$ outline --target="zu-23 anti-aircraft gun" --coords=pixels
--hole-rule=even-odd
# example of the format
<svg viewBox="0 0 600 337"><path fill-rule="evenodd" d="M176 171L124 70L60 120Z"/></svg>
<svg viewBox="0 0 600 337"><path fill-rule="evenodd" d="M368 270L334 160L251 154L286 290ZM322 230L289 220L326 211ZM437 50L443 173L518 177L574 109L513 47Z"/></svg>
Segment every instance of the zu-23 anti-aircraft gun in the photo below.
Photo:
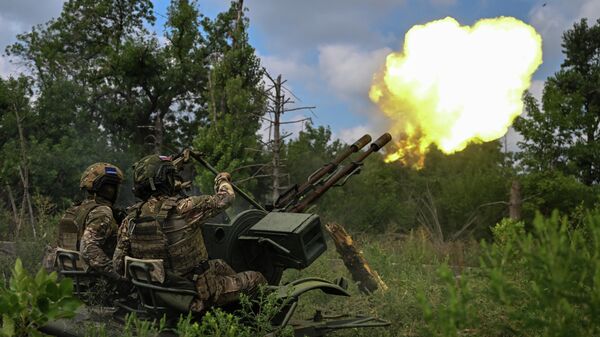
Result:
<svg viewBox="0 0 600 337"><path fill-rule="evenodd" d="M347 290L347 281L342 278L334 281L313 277L296 280L279 286L284 269L304 269L313 263L327 248L320 219L317 214L303 213L332 187L343 185L353 175L359 172L365 159L374 152L378 151L391 140L390 133L385 133L372 143L370 135L365 135L340 153L333 160L311 174L303 183L294 185L282 193L272 205L263 206L234 184L235 192L253 207L240 212L229 220L224 217L217 217L204 224L202 228L206 246L211 259L223 259L238 272L249 270L259 271L264 275L273 291L277 292L286 304L272 321L274 327L292 326L295 336L322 336L334 330L351 328L388 326L388 322L372 317L344 315L327 318L318 311L311 320L296 320L291 318L297 307L299 297L307 292L318 289L329 295L350 296ZM128 264L128 274L137 292L138 303L136 307L121 305L120 311L133 311L148 317L160 317L164 315L178 315L182 312L162 300L161 294L179 294L183 296L195 295L192 290L173 289L164 287L153 279L151 264L134 262ZM44 331L59 336L78 336L67 332L69 327L63 324L50 324ZM189 150L184 153L215 174L219 173L199 153ZM67 275L77 261L73 261L58 266ZM346 161L349 157L356 153L354 160ZM174 160L179 161L183 159L183 154ZM370 143L365 151L359 151ZM228 309L234 311L235 305Z"/></svg>

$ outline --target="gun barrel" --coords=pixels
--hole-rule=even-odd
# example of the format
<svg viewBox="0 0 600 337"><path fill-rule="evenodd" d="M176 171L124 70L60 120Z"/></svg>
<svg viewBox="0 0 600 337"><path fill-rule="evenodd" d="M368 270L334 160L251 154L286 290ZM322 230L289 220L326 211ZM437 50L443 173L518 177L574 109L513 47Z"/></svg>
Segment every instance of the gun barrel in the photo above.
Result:
<svg viewBox="0 0 600 337"><path fill-rule="evenodd" d="M353 173L362 163L366 158L374 152L376 152L388 143L392 138L389 133L385 133L371 144L368 150L362 153L356 160L345 166L340 170L334 173L331 177L326 180L324 184L315 188L313 192L301 200L301 202L293 207L290 211L298 213L306 209L310 204L314 202L341 179Z"/></svg>
<svg viewBox="0 0 600 337"><path fill-rule="evenodd" d="M283 207L292 200L301 196L312 188L316 182L317 182L327 174L332 173L339 165L342 162L351 155L364 147L371 141L371 137L369 134L365 134L359 139L341 153L333 160L322 167L309 176L305 182L298 187L295 186L283 193L274 204L275 208L279 208Z"/></svg>

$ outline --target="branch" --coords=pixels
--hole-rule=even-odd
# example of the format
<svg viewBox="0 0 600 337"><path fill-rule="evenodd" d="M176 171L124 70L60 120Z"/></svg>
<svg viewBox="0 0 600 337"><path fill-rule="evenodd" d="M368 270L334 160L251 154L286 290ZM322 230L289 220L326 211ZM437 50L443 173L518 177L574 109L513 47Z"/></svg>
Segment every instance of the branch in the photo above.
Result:
<svg viewBox="0 0 600 337"><path fill-rule="evenodd" d="M310 117L306 117L308 118L305 118L298 120L293 121L281 122L278 124L290 124L303 122L307 120L310 120L312 123L312 119Z"/></svg>
<svg viewBox="0 0 600 337"><path fill-rule="evenodd" d="M234 182L234 184L240 184L248 181L254 179L265 178L273 176L269 174L265 174L263 175L256 175L246 178L239 180Z"/></svg>
<svg viewBox="0 0 600 337"><path fill-rule="evenodd" d="M301 110L308 110L317 108L314 106L306 106L304 107L300 107L288 109L284 109L283 112L287 112Z"/></svg>

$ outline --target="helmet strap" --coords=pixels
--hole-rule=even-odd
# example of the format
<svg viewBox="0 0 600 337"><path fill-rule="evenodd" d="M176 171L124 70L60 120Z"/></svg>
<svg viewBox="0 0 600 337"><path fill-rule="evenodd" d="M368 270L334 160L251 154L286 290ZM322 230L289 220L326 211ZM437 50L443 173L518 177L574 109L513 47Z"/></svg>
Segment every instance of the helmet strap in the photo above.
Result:
<svg viewBox="0 0 600 337"><path fill-rule="evenodd" d="M150 177L149 180L150 186L152 191L156 191L156 188L153 177Z"/></svg>

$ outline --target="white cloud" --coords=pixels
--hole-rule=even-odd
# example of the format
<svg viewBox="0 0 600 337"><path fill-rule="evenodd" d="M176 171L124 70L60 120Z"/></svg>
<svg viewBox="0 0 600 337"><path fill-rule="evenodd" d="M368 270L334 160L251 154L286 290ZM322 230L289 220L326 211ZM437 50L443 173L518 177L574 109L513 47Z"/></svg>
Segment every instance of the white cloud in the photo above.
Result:
<svg viewBox="0 0 600 337"><path fill-rule="evenodd" d="M6 78L11 75L15 75L15 68L9 61L7 57L0 56L0 76L4 78Z"/></svg>
<svg viewBox="0 0 600 337"><path fill-rule="evenodd" d="M371 136L375 136L369 126L359 125L351 128L342 129L337 133L333 134L333 139L339 139L344 142L348 144L352 144L353 143L365 134L370 134Z"/></svg>
<svg viewBox="0 0 600 337"><path fill-rule="evenodd" d="M248 13L251 24L258 33L269 37L268 44L269 51L289 55L296 54L303 55L317 45L336 43L354 43L370 48L383 45L390 41L390 37L377 30L377 23L395 10L404 6L407 0L373 0L369 1L355 0L300 1L295 0L249 0L244 3L249 9ZM223 0L208 0L214 2Z"/></svg>
<svg viewBox="0 0 600 337"><path fill-rule="evenodd" d="M284 57L268 55L257 55L261 59L261 63L273 78L281 74L283 79L288 81L286 87L290 88L296 83L304 83L309 81L313 81L316 79L317 75L315 68L292 57Z"/></svg>
<svg viewBox="0 0 600 337"><path fill-rule="evenodd" d="M523 136L511 127L510 126L507 133L501 140L502 146L503 144L503 149L507 150L509 152L519 152L520 150L519 145L518 147L517 143L524 140Z"/></svg>
<svg viewBox="0 0 600 337"><path fill-rule="evenodd" d="M529 91L536 99L539 103L540 102L542 98L545 81L541 80L533 80L531 84Z"/></svg>
<svg viewBox="0 0 600 337"><path fill-rule="evenodd" d="M35 25L42 24L59 15L65 0L17 0L7 1L0 1L0 33L0 65L0 75L4 77L12 75L16 76L22 69L10 63L8 58L3 55L5 48L16 41L16 35L22 33L29 31Z"/></svg>
<svg viewBox="0 0 600 337"><path fill-rule="evenodd" d="M544 61L550 60L553 63L558 63L562 58L562 51L561 44L563 32L571 28L573 24L583 18L587 18L589 24L593 24L600 16L600 1L596 0L580 0L558 1L539 0L529 12L529 16L530 22L542 36L543 40Z"/></svg>
<svg viewBox="0 0 600 337"><path fill-rule="evenodd" d="M386 55L392 51L388 47L372 50L365 50L353 45L326 45L319 47L319 68L324 78L329 85L340 98L355 100L356 99L368 100L368 93L372 80L373 74L384 65Z"/></svg>

